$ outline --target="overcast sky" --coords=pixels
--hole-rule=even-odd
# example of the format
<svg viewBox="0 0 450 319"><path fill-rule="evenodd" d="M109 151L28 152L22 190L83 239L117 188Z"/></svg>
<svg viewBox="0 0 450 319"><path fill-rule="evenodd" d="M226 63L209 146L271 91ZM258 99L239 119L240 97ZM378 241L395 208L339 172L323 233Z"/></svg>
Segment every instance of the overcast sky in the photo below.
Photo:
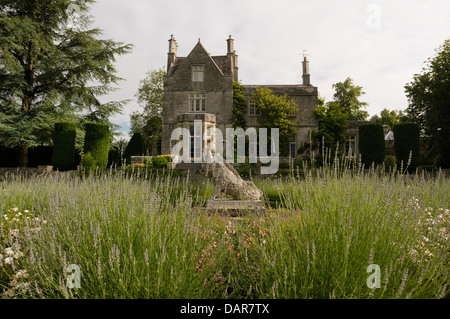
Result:
<svg viewBox="0 0 450 319"><path fill-rule="evenodd" d="M301 65L303 50L306 50L310 63L311 83L318 88L320 95L330 102L333 94L332 84L344 81L348 76L367 93L361 99L369 104L367 110L371 115L378 114L384 108L399 110L407 107L404 85L411 81L414 74L421 72L427 59L435 55L435 51L445 40L450 38L450 0L280 0L188 0L97 0L91 12L95 19L94 26L103 30L103 37L135 45L132 53L118 58L116 64L118 75L125 80L119 84L119 90L107 96L105 100L132 99L122 114L115 117L112 121L122 126L122 132L129 132L129 113L140 108L134 96L141 80L147 71L167 66L168 39L172 33L178 42L178 56L187 56L199 39L211 55L226 55L226 40L230 34L235 40L235 49L239 57L239 78L243 84L292 84L301 83Z"/></svg>

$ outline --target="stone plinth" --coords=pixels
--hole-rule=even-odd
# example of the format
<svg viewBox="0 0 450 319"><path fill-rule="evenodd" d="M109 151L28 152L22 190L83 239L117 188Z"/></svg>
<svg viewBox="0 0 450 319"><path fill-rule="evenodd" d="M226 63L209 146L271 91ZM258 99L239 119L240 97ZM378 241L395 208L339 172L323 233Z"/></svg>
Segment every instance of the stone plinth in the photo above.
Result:
<svg viewBox="0 0 450 319"><path fill-rule="evenodd" d="M218 199L208 200L206 204L206 210L211 213L219 213L224 215L228 215L233 217L246 215L249 214L260 214L265 212L265 208L263 202L260 200L236 200L226 199L222 200Z"/></svg>

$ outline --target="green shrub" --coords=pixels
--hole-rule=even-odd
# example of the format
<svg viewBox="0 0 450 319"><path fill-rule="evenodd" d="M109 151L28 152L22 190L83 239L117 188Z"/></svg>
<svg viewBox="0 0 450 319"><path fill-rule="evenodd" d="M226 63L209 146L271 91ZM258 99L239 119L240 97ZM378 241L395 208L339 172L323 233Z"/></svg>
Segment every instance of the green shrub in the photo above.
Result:
<svg viewBox="0 0 450 319"><path fill-rule="evenodd" d="M53 150L52 155L51 162L55 169L57 169L61 171L74 169L75 163L75 149L76 127L75 123L60 122L54 124L53 140Z"/></svg>
<svg viewBox="0 0 450 319"><path fill-rule="evenodd" d="M146 151L146 147L144 139L141 133L134 133L127 145L124 151L124 156L127 160L127 162L131 162L130 161L131 156L141 156L145 155Z"/></svg>
<svg viewBox="0 0 450 319"><path fill-rule="evenodd" d="M394 145L398 168L399 167L400 169L403 163L404 170L407 166L410 171L415 169L419 163L420 159L420 130L418 124L414 123L404 123L395 125L393 129L394 135ZM412 151L411 157L410 159L410 154Z"/></svg>
<svg viewBox="0 0 450 319"><path fill-rule="evenodd" d="M84 174L89 174L96 170L98 167L98 161L94 159L94 158L89 152L86 154L81 154L81 163L80 161L81 169L86 173Z"/></svg>
<svg viewBox="0 0 450 319"><path fill-rule="evenodd" d="M167 167L167 165L168 161L167 161L166 157L162 156L157 156L152 159L152 166L155 168L162 168Z"/></svg>
<svg viewBox="0 0 450 319"><path fill-rule="evenodd" d="M372 163L379 164L383 163L385 156L385 142L383 129L381 124L376 124L372 123L370 124L364 124L359 126L359 139L358 143L359 149L359 153L361 154L361 158L366 167L372 165Z"/></svg>
<svg viewBox="0 0 450 319"><path fill-rule="evenodd" d="M391 155L387 155L384 160L385 171L387 172L391 172L396 169L397 161L395 156Z"/></svg>
<svg viewBox="0 0 450 319"><path fill-rule="evenodd" d="M108 161L108 156L110 144L110 133L109 126L105 124L95 123L86 123L85 128L86 133L84 143L84 151L87 155L88 151L91 155L98 163L99 168L106 168Z"/></svg>
<svg viewBox="0 0 450 319"><path fill-rule="evenodd" d="M165 158L166 158L166 159L168 162L172 162L173 158L172 155L159 155L161 156Z"/></svg>
<svg viewBox="0 0 450 319"><path fill-rule="evenodd" d="M108 163L107 167L115 166L119 166L121 165L121 161L120 154L119 150L117 146L113 146L109 151L108 158Z"/></svg>
<svg viewBox="0 0 450 319"><path fill-rule="evenodd" d="M298 167L300 169L304 168L303 167L303 159L299 157L295 158L295 159L293 163L293 168L296 169Z"/></svg>

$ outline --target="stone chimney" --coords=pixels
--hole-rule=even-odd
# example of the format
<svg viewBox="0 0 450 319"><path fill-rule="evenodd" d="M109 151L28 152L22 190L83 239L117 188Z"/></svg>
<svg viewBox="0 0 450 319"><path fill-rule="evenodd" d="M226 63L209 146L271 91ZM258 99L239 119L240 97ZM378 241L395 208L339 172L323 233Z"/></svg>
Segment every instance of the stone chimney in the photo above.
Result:
<svg viewBox="0 0 450 319"><path fill-rule="evenodd" d="M176 59L178 45L172 33L170 40L169 38L169 42L168 60L167 67L167 72L168 74Z"/></svg>
<svg viewBox="0 0 450 319"><path fill-rule="evenodd" d="M229 54L233 54L235 53L234 46L234 39L232 39L232 35L229 35L229 38L227 40L227 53Z"/></svg>
<svg viewBox="0 0 450 319"><path fill-rule="evenodd" d="M227 40L227 56L231 64L231 68L233 76L233 81L238 81L238 56L235 51L234 48L234 40L230 34Z"/></svg>
<svg viewBox="0 0 450 319"><path fill-rule="evenodd" d="M309 62L307 59L306 54L304 57L303 63L302 61L303 67L303 85L305 86L309 86L311 85L310 81L309 66Z"/></svg>

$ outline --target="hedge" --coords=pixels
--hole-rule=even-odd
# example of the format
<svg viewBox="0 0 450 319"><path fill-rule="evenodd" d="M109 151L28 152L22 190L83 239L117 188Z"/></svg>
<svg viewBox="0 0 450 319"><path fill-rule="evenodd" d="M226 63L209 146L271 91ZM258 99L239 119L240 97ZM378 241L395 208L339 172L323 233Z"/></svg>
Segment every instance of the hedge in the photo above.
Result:
<svg viewBox="0 0 450 319"><path fill-rule="evenodd" d="M359 152L361 155L362 162L366 167L372 165L372 163L379 164L383 163L385 156L385 142L383 129L381 124L369 123L371 124L363 124L359 126L359 137L358 142Z"/></svg>
<svg viewBox="0 0 450 319"><path fill-rule="evenodd" d="M19 165L19 149L17 148L9 148L2 146L0 146L0 167L18 167Z"/></svg>
<svg viewBox="0 0 450 319"><path fill-rule="evenodd" d="M52 150L52 146L37 146L39 147L30 148L28 151L28 167L36 167L39 165L51 165ZM0 149L0 167L19 167L19 148L8 148L2 146Z"/></svg>
<svg viewBox="0 0 450 319"><path fill-rule="evenodd" d="M107 168L109 150L110 146L110 133L109 126L105 124L95 123L85 123L85 131L86 133L84 143L84 154L90 153L93 158L97 161L99 168Z"/></svg>
<svg viewBox="0 0 450 319"><path fill-rule="evenodd" d="M53 151L51 161L54 168L61 171L75 169L75 149L76 127L76 123L59 122L61 123L55 123L54 127L53 138Z"/></svg>
<svg viewBox="0 0 450 319"><path fill-rule="evenodd" d="M51 146L36 146L38 147L31 148L29 149L28 154L28 167L36 167L39 165L53 165L52 163L52 159L53 147Z"/></svg>
<svg viewBox="0 0 450 319"><path fill-rule="evenodd" d="M119 150L117 146L113 146L109 151L108 158L108 162L107 167L116 166L118 167L121 166L121 159Z"/></svg>
<svg viewBox="0 0 450 319"><path fill-rule="evenodd" d="M141 133L134 133L127 145L124 151L124 159L125 157L129 163L131 156L141 156L145 155L146 151L146 147L144 139Z"/></svg>
<svg viewBox="0 0 450 319"><path fill-rule="evenodd" d="M411 150L412 154L411 162L409 166L409 170L414 170L420 161L420 130L418 124L414 123L401 123L403 124L398 124L393 127L394 137L394 145L398 168L401 168L402 162L404 170L407 166Z"/></svg>

